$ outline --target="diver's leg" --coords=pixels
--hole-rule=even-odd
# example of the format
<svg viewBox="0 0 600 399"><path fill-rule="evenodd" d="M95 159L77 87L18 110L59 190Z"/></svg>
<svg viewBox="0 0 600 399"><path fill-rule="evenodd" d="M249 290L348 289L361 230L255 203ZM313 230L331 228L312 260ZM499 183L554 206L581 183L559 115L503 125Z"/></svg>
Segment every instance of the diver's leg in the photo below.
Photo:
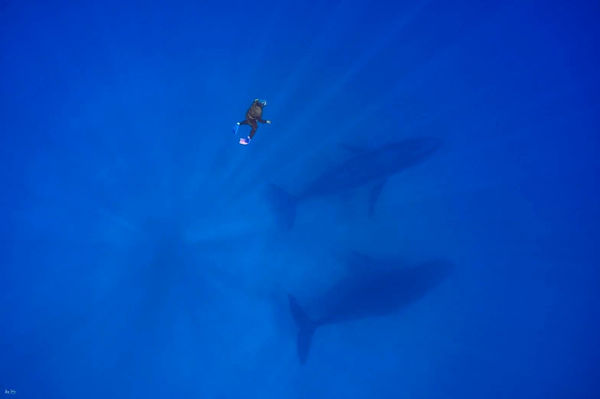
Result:
<svg viewBox="0 0 600 399"><path fill-rule="evenodd" d="M244 124L249 124L252 128L247 138L240 138L239 143L243 145L247 145L253 137L257 129L257 124L256 120L252 119L247 119L249 120L244 121Z"/></svg>
<svg viewBox="0 0 600 399"><path fill-rule="evenodd" d="M255 134L256 131L258 127L257 122L254 120L252 120L248 122L252 127L251 131L249 135L249 138L252 139Z"/></svg>
<svg viewBox="0 0 600 399"><path fill-rule="evenodd" d="M241 126L242 125L244 125L249 124L248 120L246 120L236 123Z"/></svg>

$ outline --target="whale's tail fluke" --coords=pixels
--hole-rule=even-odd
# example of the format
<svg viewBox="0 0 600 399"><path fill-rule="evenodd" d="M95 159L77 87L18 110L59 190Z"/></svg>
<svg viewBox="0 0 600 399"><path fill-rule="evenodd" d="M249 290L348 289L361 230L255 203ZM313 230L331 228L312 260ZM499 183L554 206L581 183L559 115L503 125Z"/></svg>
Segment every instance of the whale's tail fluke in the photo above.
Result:
<svg viewBox="0 0 600 399"><path fill-rule="evenodd" d="M298 329L297 342L297 352L299 359L302 364L306 362L308 355L313 334L318 324L311 320L302 308L298 304L296 300L292 295L288 295L291 313Z"/></svg>

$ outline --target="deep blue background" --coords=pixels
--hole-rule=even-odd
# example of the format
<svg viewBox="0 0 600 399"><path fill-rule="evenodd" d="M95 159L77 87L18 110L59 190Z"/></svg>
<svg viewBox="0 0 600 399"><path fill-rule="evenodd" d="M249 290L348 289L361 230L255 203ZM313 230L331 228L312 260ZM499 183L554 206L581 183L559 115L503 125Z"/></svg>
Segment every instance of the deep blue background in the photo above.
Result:
<svg viewBox="0 0 600 399"><path fill-rule="evenodd" d="M599 203L600 53L599 2L534 1L472 2L421 1L251 2L34 2L0 1L0 157L1 161L0 390L13 389L23 398L189 398L593 398L599 395L600 211ZM325 327L316 333L308 363L301 366L296 357L294 326L285 300L289 291L304 299L316 296L344 275L343 254L353 251L413 262L442 257L457 265L452 278L418 302L394 315ZM274 182L293 192L346 157L340 142L370 149L405 137L436 136L444 141L443 149L426 161L389 179L372 218L367 213L368 187L335 197L319 198L301 204L293 230L281 231L264 197L264 185ZM261 127L250 147L237 145L230 131L255 97L268 99L265 115L274 125Z"/></svg>

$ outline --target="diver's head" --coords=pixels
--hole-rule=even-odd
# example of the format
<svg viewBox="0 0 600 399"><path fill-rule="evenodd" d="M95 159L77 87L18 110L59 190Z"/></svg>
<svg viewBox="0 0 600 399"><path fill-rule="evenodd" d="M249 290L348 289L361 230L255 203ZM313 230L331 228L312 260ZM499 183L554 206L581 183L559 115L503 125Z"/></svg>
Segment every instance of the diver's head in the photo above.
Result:
<svg viewBox="0 0 600 399"><path fill-rule="evenodd" d="M265 100L259 100L259 105L260 103L261 107L265 107L267 105L267 101Z"/></svg>

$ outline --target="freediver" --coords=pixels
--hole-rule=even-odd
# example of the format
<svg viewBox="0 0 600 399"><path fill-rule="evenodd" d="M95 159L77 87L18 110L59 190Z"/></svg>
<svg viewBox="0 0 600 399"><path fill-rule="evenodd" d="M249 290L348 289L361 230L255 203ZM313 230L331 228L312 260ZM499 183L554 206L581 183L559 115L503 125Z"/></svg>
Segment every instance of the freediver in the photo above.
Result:
<svg viewBox="0 0 600 399"><path fill-rule="evenodd" d="M238 127L246 124L251 126L252 128L247 138L240 138L239 143L243 145L247 145L255 134L258 127L257 122L271 124L271 121L262 119L262 115L263 109L268 103L264 100L254 99L254 100L247 112L245 120L237 123Z"/></svg>

